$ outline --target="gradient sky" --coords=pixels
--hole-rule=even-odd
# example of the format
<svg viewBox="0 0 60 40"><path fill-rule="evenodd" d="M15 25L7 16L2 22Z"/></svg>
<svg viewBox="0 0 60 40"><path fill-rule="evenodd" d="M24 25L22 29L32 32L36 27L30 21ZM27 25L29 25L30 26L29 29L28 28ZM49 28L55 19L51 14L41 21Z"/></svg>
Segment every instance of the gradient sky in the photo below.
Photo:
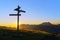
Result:
<svg viewBox="0 0 60 40"><path fill-rule="evenodd" d="M52 21L60 23L59 20L60 22L60 0L0 0L0 25L8 25L9 23L9 26L15 24L16 22L16 18L18 17L14 16L9 16L9 14L15 14L17 13L13 10L19 5L20 5L22 10L25 10L26 12L27 13L22 13L21 12L22 16L20 16L20 23L23 24L38 24L42 22L49 22L47 21L52 22L54 22Z"/></svg>

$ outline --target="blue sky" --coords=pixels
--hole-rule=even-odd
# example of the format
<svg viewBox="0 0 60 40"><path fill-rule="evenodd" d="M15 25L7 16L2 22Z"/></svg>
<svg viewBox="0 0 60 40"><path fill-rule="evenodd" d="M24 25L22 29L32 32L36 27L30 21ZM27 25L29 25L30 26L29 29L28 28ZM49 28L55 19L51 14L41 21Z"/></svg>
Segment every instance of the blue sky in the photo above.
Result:
<svg viewBox="0 0 60 40"><path fill-rule="evenodd" d="M15 14L17 13L13 10L19 5L20 5L22 10L25 10L26 12L27 13L22 13L21 12L22 16L20 16L20 23L26 24L24 23L29 24L30 24L34 23L32 24L36 23L36 24L42 21L42 22L51 21L49 22L56 21L60 21L60 0L0 0L0 24L7 24L16 23L16 18L18 17L11 16L10 18L9 14Z"/></svg>

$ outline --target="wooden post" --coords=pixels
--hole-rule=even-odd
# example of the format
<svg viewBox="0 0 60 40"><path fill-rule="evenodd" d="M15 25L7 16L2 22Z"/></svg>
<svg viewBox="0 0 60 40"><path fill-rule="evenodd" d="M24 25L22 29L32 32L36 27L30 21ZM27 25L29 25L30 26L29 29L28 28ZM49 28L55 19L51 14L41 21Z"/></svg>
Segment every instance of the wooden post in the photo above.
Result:
<svg viewBox="0 0 60 40"><path fill-rule="evenodd" d="M19 31L19 16L20 16L22 15L18 13L23 12L25 13L25 11L19 9L22 7L17 6L19 7L13 10L17 11L17 14L9 14L9 16L17 16L17 31Z"/></svg>

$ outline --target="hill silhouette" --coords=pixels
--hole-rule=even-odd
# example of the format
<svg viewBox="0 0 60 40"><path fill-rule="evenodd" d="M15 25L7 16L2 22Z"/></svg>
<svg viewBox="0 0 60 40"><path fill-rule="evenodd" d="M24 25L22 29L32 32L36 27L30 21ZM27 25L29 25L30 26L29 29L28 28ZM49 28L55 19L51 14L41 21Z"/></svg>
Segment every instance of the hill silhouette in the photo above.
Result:
<svg viewBox="0 0 60 40"><path fill-rule="evenodd" d="M26 24L28 25L24 24L19 26L26 27L25 29L30 29L28 28L35 30L39 30L43 31L42 30L53 34L47 34L47 35L40 32L35 33L37 32L35 31L36 32L32 31L20 30L21 31L12 30L8 28L5 26L0 26L0 39L3 40L60 40L60 36L56 36L55 34L58 34L60 29L59 26L60 28L60 24L56 25L54 25L49 22L44 22L44 23L37 25L30 25ZM23 29L24 29L24 28L23 27Z"/></svg>
<svg viewBox="0 0 60 40"><path fill-rule="evenodd" d="M38 25L34 25L24 24L20 25L22 28L27 29L39 30L40 30L52 33L59 34L60 32L60 24L56 25L52 24L49 22L45 22L43 23Z"/></svg>
<svg viewBox="0 0 60 40"><path fill-rule="evenodd" d="M49 22L45 22L41 24L36 27L37 30L43 30L47 32L55 33L57 33L55 34L60 33L60 24L56 25L54 25Z"/></svg>

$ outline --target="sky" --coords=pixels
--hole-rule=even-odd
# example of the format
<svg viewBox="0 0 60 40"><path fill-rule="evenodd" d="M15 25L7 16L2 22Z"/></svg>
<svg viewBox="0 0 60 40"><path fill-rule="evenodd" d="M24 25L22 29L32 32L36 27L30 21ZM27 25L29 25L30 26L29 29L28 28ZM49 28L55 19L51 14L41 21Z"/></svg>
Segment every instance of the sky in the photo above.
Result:
<svg viewBox="0 0 60 40"><path fill-rule="evenodd" d="M60 23L60 0L0 0L0 25L6 25L11 26L17 23L17 17L15 16L9 16L9 14L16 14L18 12L14 11L15 7L16 9L18 5L20 6L22 10L26 11L26 13L21 13L20 20L20 24L40 24L42 22L52 22L58 24L56 23Z"/></svg>

